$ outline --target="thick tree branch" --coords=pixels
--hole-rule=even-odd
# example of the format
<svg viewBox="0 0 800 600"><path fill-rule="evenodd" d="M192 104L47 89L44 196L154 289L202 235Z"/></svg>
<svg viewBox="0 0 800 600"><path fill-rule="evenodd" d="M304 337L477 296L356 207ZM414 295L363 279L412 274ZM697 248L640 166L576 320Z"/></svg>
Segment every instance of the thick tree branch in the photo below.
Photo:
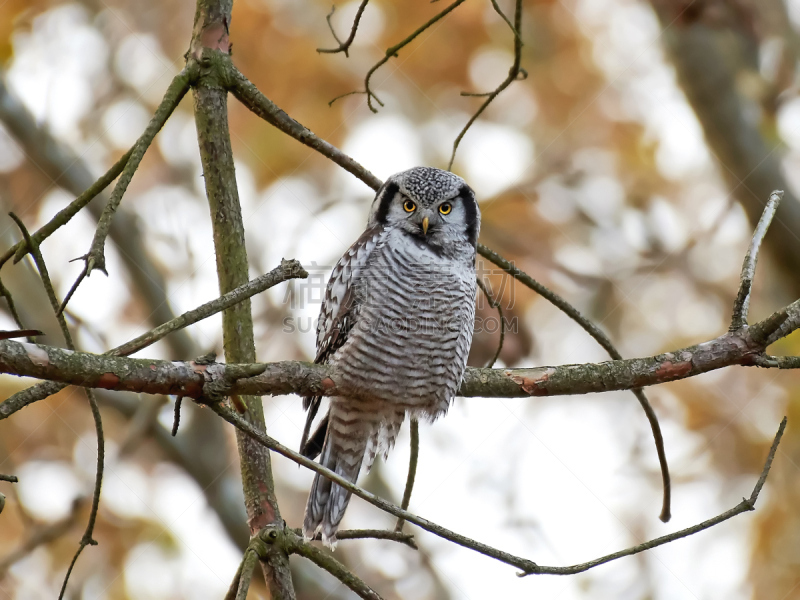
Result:
<svg viewBox="0 0 800 600"><path fill-rule="evenodd" d="M257 364L198 364L192 361L174 362L150 359L136 359L69 351L64 349L12 340L0 340L0 372L87 387L158 394L170 394L199 399L218 389L225 389L227 394L274 395L293 393L304 395L360 394L363 390L351 389L338 383L336 370L329 366L297 361ZM789 363L763 364L762 356L766 347L760 331L771 323L769 318L739 332L728 332L712 340L656 356L585 364L509 369L466 369L458 395L465 397L511 398L516 397L573 395L634 389L684 379L732 365L788 368ZM780 330L787 335L800 326L800 299L779 313L790 313ZM0 420L9 416L27 404L12 397L0 404Z"/></svg>
<svg viewBox="0 0 800 600"><path fill-rule="evenodd" d="M109 356L124 356L141 350L162 339L171 333L177 332L216 313L231 307L248 298L288 279L308 276L300 263L294 260L284 260L279 267L225 294L219 298L204 304L173 319L103 354ZM8 398L8 406L14 406L18 410L29 404L42 400L58 392L69 384L47 381L21 391Z"/></svg>
<svg viewBox="0 0 800 600"><path fill-rule="evenodd" d="M225 294L248 282L248 264L244 226L238 192L229 130L227 105L228 87L225 77L219 78L220 66L230 62L229 26L231 21L232 0L198 0L187 66L198 65L200 74L193 88L195 124L212 226L220 293ZM237 431L237 444L245 503L251 535L283 522L276 497L270 453L243 434ZM222 315L224 354L229 362L255 362L255 348L250 300L245 300L225 310ZM263 558L261 564L270 597L276 600L294 600L295 595L287 553L278 551ZM260 397L243 395L240 402L246 410L244 418L250 427L265 433L266 429L262 403ZM225 379L224 384L229 385L233 380Z"/></svg>

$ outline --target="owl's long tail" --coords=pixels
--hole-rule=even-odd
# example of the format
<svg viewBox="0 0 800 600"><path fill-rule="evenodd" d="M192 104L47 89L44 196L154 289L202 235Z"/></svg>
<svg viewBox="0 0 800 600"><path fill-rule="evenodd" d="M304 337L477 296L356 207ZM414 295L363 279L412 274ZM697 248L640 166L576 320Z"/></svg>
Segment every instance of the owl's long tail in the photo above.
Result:
<svg viewBox="0 0 800 600"><path fill-rule="evenodd" d="M387 415L375 410L374 403L363 403L348 399L333 398L329 412L327 431L319 460L320 464L354 484L364 463L369 468L377 452L387 450L393 443L404 416L403 412L392 413L387 421ZM336 532L350 500L351 492L318 473L314 479L308 499L303 528L305 537L311 539L320 531L323 543L332 547L336 541Z"/></svg>

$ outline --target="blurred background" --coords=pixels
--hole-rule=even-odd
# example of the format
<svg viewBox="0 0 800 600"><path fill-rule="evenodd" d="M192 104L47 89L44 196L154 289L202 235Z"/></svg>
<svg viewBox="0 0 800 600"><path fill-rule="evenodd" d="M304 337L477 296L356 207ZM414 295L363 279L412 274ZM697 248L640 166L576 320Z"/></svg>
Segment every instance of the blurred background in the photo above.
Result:
<svg viewBox="0 0 800 600"><path fill-rule="evenodd" d="M800 296L800 79L800 0L749 0L524 0L522 65L529 76L505 90L464 137L453 168L477 190L483 213L482 241L564 296L607 331L625 356L644 356L704 341L725 332L750 231L772 188L788 191L758 266L751 321ZM560 598L677 599L800 599L800 379L795 372L732 368L647 390L661 421L674 484L672 522L660 523L660 474L647 421L631 393L517 400L458 399L444 420L421 427L420 465L410 510L444 526L547 566L585 561L707 519L749 496L783 413L790 423L757 510L687 539L571 577L516 577L514 569L414 529L421 551L383 541L343 541L335 553L386 599ZM513 61L513 34L487 0L466 2L378 71L371 84L386 107L372 115L362 94L328 101L363 86L364 75L385 51L445 6L422 0L372 0L366 10L349 56L316 53L316 48L336 46L326 22L331 0L237 0L231 28L235 63L269 98L317 134L342 148L381 178L419 163L446 168L453 140L482 100L459 93L490 91L504 79ZM128 149L142 131L189 47L194 2L7 0L0 5L0 251L20 239L6 212L15 211L32 231L49 220ZM71 579L71 599L221 598L226 591L248 539L233 432L206 412L186 405L179 436L170 438L173 399L108 393L100 398L109 452L96 537L100 546L86 548ZM109 278L96 273L79 288L67 316L82 350L101 352L218 295L214 253L189 96L150 147L117 215L107 250ZM314 321L330 266L362 231L373 193L361 182L230 101L230 123L253 277L274 268L281 257L301 259L312 279L278 287L253 300L260 361L312 358ZM19 476L19 484L0 483L7 500L0 518L0 598L55 598L88 516L97 445L84 392L70 388L0 423L0 472ZM604 352L570 320L537 296L483 265L481 273L502 301L510 326L498 367L604 361ZM68 260L86 254L105 195L41 247L62 298L82 267ZM28 259L1 271L27 325L45 330L44 344L62 343L40 282ZM219 314L140 353L147 357L188 359L222 347ZM299 526L311 475L278 455L273 461L281 510L290 526ZM395 502L401 497L409 457L407 424L392 455L360 480L365 487ZM269 434L296 448L304 421L299 397L263 398ZM298 598L353 598L346 587L297 556L292 558ZM354 498L343 527L392 527L395 520ZM497 348L498 328L485 326L475 337L470 364L484 365ZM344 40L359 1L340 2L330 22ZM32 383L2 376L0 399ZM797 333L772 349L775 354L800 354ZM4 303L0 303L0 328L14 328ZM250 597L266 597L263 584L252 587ZM479 301L479 317L493 315L485 301ZM510 17L513 2L497 0Z"/></svg>

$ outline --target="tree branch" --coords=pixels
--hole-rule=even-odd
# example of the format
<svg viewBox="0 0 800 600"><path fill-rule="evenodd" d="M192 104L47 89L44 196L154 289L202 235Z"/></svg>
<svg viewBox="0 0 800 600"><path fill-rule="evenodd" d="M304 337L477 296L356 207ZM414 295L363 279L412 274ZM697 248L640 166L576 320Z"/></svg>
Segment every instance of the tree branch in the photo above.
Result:
<svg viewBox="0 0 800 600"><path fill-rule="evenodd" d="M345 56L349 58L349 49L353 42L359 25L360 20L369 0L362 0L354 19L349 37L343 43L338 37L331 22L331 18L336 9L335 4L326 18L331 33L339 46L332 49L316 48L318 53L335 53L344 52Z"/></svg>
<svg viewBox="0 0 800 600"><path fill-rule="evenodd" d="M85 389L96 429L97 449L96 474L91 508L88 523L64 579L59 596L59 600L64 596L72 570L84 548L89 545L98 545L92 536L99 508L100 496L104 470L105 442L101 417L94 391L89 389ZM44 260L39 247L33 240L23 223L14 213L10 213L11 217L19 227L39 272L41 280L58 321L69 350L74 351L75 347L72 337L63 314L59 309L59 303Z"/></svg>
<svg viewBox="0 0 800 600"><path fill-rule="evenodd" d="M566 567L541 566L527 559L510 554L449 530L423 518L408 512L362 489L328 469L286 447L254 427L220 402L214 402L208 405L212 410L228 422L266 447L313 471L322 475L378 508L397 517L402 518L440 537L472 550L521 569L520 576L535 574L569 575L583 572L599 565L655 547L709 528L746 511L753 510L759 493L765 482L777 448L786 426L786 417L782 421L774 440L761 475L750 497L732 509L718 516L694 526L666 536L588 562Z"/></svg>
<svg viewBox="0 0 800 600"><path fill-rule="evenodd" d="M747 319L749 308L751 293L758 257L762 242L766 234L783 197L783 191L777 190L772 192L756 227L742 267L740 279L740 288L735 301L730 328L732 331L747 325Z"/></svg>
<svg viewBox="0 0 800 600"><path fill-rule="evenodd" d="M200 399L222 388L226 394L253 395L276 395L294 393L301 395L359 395L364 390L353 389L338 380L338 375L334 367L298 361L287 361L272 363L198 364L192 361L173 362L153 359L137 359L70 351L59 348L10 340L0 340L0 372L74 385L112 390L174 395ZM710 341L651 357L583 364L512 369L466 369L458 395L466 397L512 398L516 397L573 395L634 389L684 379L732 365L791 368L793 361L765 365L761 357L766 347L759 335L760 329L771 321L769 317L743 331L726 333ZM787 312L791 314L780 330L787 335L800 326L800 299L779 313ZM0 403L0 421L30 403L17 398L18 394Z"/></svg>
<svg viewBox="0 0 800 600"><path fill-rule="evenodd" d="M288 552L302 556L312 561L318 566L328 572L344 584L361 598L367 600L383 600L381 596L371 588L344 565L338 561L330 554L304 540L302 536L293 530L285 529L283 533L283 542Z"/></svg>
<svg viewBox="0 0 800 600"><path fill-rule="evenodd" d="M456 0L424 24L399 43L387 49L383 58L374 65L366 74L364 84L366 88L362 91L349 92L333 99L329 104L333 104L337 100L346 96L357 94L366 94L368 106L373 113L379 112L372 104L373 98L380 106L384 106L380 99L375 95L370 86L370 80L376 71L385 64L393 57L397 57L400 50L415 40L422 33L466 1L467 0Z"/></svg>
<svg viewBox="0 0 800 600"><path fill-rule="evenodd" d="M219 63L225 70L225 79L228 83L231 93L251 111L284 133L322 154L361 180L375 191L383 184L380 180L356 161L331 144L317 136L301 124L289 116L262 93L239 71L227 57L223 57Z"/></svg>
<svg viewBox="0 0 800 600"><path fill-rule="evenodd" d="M511 24L496 4L495 0L492 0L493 5L497 11L509 25L514 34L514 61L505 80L492 92L478 94L462 92L462 96L486 96L485 100L460 132L454 141L451 156L448 165L448 170L452 169L456 153L461 142L466 133L493 101L513 82L527 77L527 72L521 68L521 50L523 45L521 36L522 0L516 0L515 9L514 25Z"/></svg>
<svg viewBox="0 0 800 600"><path fill-rule="evenodd" d="M143 334L132 340L105 353L104 356L123 356L137 352L173 333L233 306L275 285L292 278L307 277L307 273L296 260L283 260L280 266L216 299L183 314ZM30 404L44 399L66 387L67 383L59 383L55 381L46 381L16 393L6 400L8 407L16 407L14 412Z"/></svg>
<svg viewBox="0 0 800 600"><path fill-rule="evenodd" d="M98 189L107 185L122 171L127 160L123 157L97 182L82 159L69 148L54 138L9 91L0 79L0 118L22 147L29 158L53 184L61 186L75 196L88 202ZM121 257L126 266L135 288L143 296L153 323L157 324L168 321L174 317L165 293L166 287L163 276L150 259L143 243L143 239L136 218L122 208L112 222L110 236L121 252ZM169 343L175 358L195 355L193 340L184 334L172 336ZM71 213L78 205L78 199L44 226L48 236L75 215ZM89 203L88 208L93 217L99 220L103 208L95 203ZM41 230L31 234L35 242L42 243L46 237ZM28 247L19 243L14 246L17 250ZM0 292L11 303L10 295ZM105 195L98 193L102 200L107 201ZM3 254L3 263L9 257Z"/></svg>
<svg viewBox="0 0 800 600"><path fill-rule="evenodd" d="M132 178L148 148L157 134L188 91L197 75L196 65L190 64L174 78L145 130L134 145L111 195L100 217L89 252L82 258L85 262L85 267L63 301L59 312L62 312L82 281L95 269L102 271L107 275L104 250L112 219Z"/></svg>

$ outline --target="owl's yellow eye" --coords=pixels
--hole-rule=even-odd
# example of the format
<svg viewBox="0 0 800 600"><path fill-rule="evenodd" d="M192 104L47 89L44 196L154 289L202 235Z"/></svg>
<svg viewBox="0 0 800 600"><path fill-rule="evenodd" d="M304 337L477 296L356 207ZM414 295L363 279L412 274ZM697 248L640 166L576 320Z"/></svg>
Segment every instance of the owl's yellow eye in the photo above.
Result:
<svg viewBox="0 0 800 600"><path fill-rule="evenodd" d="M446 215L450 213L452 210L452 205L449 203L444 203L439 206L439 211L442 215Z"/></svg>
<svg viewBox="0 0 800 600"><path fill-rule="evenodd" d="M409 200L406 200L403 205L404 210L409 213L410 213L416 210L416 205L413 201Z"/></svg>

